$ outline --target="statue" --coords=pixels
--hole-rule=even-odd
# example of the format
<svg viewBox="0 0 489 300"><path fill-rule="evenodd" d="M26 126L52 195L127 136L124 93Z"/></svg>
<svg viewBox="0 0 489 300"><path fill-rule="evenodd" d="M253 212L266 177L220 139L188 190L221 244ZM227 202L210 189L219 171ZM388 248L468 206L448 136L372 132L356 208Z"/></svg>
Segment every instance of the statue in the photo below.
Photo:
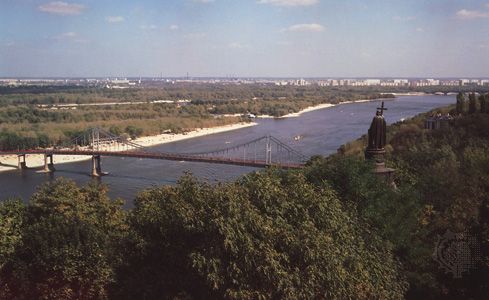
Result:
<svg viewBox="0 0 489 300"><path fill-rule="evenodd" d="M383 115L384 110L388 110L384 107L384 103L383 101L381 107L377 109L376 115L373 119L368 132L368 143L367 147L365 151L365 155L366 159L374 163L375 168L373 172L382 178L390 185L395 189L397 189L394 180L394 174L395 170L391 168L386 167L384 158L385 154L386 134L386 122Z"/></svg>
<svg viewBox="0 0 489 300"><path fill-rule="evenodd" d="M385 151L386 137L386 122L383 115L384 110L388 110L384 106L384 102L382 102L381 108L377 108L376 116L373 118L372 122L368 131L368 143L367 148L365 154L367 159L375 158L377 161L382 162Z"/></svg>

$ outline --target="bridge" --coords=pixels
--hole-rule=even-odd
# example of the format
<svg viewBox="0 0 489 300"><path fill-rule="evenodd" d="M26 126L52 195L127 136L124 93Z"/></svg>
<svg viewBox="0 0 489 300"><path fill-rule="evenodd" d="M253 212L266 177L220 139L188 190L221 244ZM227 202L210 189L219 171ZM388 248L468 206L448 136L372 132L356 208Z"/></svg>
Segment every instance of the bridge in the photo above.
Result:
<svg viewBox="0 0 489 300"><path fill-rule="evenodd" d="M303 167L306 157L302 154L273 136L265 136L243 143L215 150L203 152L179 153L158 152L128 140L124 137L114 135L100 128L92 128L76 137L67 144L61 144L49 149L35 149L4 151L0 151L0 155L18 155L18 169L27 169L26 155L44 155L44 172L55 172L53 155L92 156L91 175L97 177L107 174L101 168L101 156L116 157L126 157L180 161L222 164L262 168L273 166L285 169L297 169Z"/></svg>

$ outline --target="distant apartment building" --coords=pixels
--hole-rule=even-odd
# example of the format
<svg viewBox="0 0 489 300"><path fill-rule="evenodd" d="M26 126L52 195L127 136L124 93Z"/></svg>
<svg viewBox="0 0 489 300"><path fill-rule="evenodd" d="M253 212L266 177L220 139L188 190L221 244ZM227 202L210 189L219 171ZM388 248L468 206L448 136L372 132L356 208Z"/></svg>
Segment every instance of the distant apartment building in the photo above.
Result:
<svg viewBox="0 0 489 300"><path fill-rule="evenodd" d="M116 79L107 80L112 84L117 84L119 85L128 84L130 83L128 79L126 78L122 79L114 78Z"/></svg>
<svg viewBox="0 0 489 300"><path fill-rule="evenodd" d="M432 79L421 79L423 80L419 80L413 81L411 85L415 87L433 86L437 86L440 85L440 80Z"/></svg>
<svg viewBox="0 0 489 300"><path fill-rule="evenodd" d="M445 86L458 86L460 85L459 80L441 80L440 83L440 85Z"/></svg>
<svg viewBox="0 0 489 300"><path fill-rule="evenodd" d="M409 80L405 79L394 79L390 80L384 80L379 84L382 86L388 86L397 87L408 86L409 84Z"/></svg>

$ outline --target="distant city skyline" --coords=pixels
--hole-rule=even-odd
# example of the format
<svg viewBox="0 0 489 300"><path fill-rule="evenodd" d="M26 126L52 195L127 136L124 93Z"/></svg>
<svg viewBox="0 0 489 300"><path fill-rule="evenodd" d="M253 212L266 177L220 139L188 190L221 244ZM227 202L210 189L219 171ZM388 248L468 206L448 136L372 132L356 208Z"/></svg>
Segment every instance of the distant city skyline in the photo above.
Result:
<svg viewBox="0 0 489 300"><path fill-rule="evenodd" d="M448 1L438 0L379 0L369 1L349 0L339 1L317 0L185 0L165 1L151 0L129 1L123 0L113 1L80 0L66 1L18 0L0 0L0 77L182 77L188 72L191 77L225 77L229 75L237 77L330 77L463 78L489 78L489 0Z"/></svg>

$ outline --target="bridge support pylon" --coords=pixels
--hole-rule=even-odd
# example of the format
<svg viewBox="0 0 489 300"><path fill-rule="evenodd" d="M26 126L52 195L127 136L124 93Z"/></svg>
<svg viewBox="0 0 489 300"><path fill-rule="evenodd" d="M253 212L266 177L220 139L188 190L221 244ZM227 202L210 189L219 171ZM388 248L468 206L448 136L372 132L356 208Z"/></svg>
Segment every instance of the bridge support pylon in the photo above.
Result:
<svg viewBox="0 0 489 300"><path fill-rule="evenodd" d="M92 158L92 171L91 176L95 177L99 177L105 175L102 171L101 168L101 159L100 155L93 155Z"/></svg>
<svg viewBox="0 0 489 300"><path fill-rule="evenodd" d="M28 168L26 164L26 156L25 154L22 154L18 155L18 169L23 170Z"/></svg>
<svg viewBox="0 0 489 300"><path fill-rule="evenodd" d="M47 173L54 172L55 170L53 158L53 154L52 153L50 154L45 154L44 157L44 169L43 171Z"/></svg>

